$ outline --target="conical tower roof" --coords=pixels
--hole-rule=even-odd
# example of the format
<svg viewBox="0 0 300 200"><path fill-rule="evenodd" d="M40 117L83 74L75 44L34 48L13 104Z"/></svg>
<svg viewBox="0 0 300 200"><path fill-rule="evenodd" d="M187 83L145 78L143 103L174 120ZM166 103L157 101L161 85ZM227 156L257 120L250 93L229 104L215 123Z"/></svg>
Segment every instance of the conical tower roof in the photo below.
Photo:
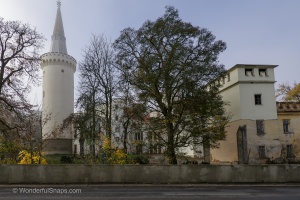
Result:
<svg viewBox="0 0 300 200"><path fill-rule="evenodd" d="M61 7L61 3L59 0L57 3L57 6L58 4L56 18L53 32L52 39L51 43L50 52L56 52L64 54L67 54L66 39L64 34L64 30L62 18L60 7Z"/></svg>

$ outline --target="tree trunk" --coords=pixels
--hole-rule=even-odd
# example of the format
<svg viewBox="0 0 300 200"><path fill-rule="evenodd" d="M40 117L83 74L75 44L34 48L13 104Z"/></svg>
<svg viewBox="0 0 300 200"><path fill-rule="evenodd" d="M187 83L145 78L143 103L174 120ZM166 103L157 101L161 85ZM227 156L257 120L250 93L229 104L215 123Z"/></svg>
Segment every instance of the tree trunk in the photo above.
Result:
<svg viewBox="0 0 300 200"><path fill-rule="evenodd" d="M92 130L92 152L91 152L94 160L95 158L95 145L96 129L96 112L95 108L96 104L95 97L95 91L93 94L93 106L92 104L93 108L92 112L93 114L93 122L92 127L93 125Z"/></svg>
<svg viewBox="0 0 300 200"><path fill-rule="evenodd" d="M84 138L80 138L79 140L80 150L80 156L84 156L84 145L85 139Z"/></svg>
<svg viewBox="0 0 300 200"><path fill-rule="evenodd" d="M124 131L124 135L123 146L125 152L127 155L127 138L128 132L126 131L128 130Z"/></svg>
<svg viewBox="0 0 300 200"><path fill-rule="evenodd" d="M167 153L168 163L174 165L178 164L177 163L177 160L175 152L174 145L169 142L167 143L169 143L167 147Z"/></svg>
<svg viewBox="0 0 300 200"><path fill-rule="evenodd" d="M128 131L129 123L129 119L127 119L127 121L123 123L123 134L124 132L123 147L126 154L127 152L127 143Z"/></svg>
<svg viewBox="0 0 300 200"><path fill-rule="evenodd" d="M170 121L168 124L169 129L168 132L167 152L167 156L169 165L170 164L175 165L177 164L177 160L175 151L174 138L174 134L173 125Z"/></svg>

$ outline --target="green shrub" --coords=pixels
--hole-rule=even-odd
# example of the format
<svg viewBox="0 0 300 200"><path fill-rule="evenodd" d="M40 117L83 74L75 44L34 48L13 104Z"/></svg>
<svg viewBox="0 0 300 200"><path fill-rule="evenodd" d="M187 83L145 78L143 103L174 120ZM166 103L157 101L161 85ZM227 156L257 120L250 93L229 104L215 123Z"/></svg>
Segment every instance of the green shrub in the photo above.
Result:
<svg viewBox="0 0 300 200"><path fill-rule="evenodd" d="M1 160L0 159L0 164L17 164L17 161L15 159L9 158L5 158Z"/></svg>
<svg viewBox="0 0 300 200"><path fill-rule="evenodd" d="M73 160L71 156L61 156L60 161L61 164L69 164L73 163Z"/></svg>
<svg viewBox="0 0 300 200"><path fill-rule="evenodd" d="M133 160L134 163L137 164L149 164L149 160L147 156L143 155L136 155Z"/></svg>

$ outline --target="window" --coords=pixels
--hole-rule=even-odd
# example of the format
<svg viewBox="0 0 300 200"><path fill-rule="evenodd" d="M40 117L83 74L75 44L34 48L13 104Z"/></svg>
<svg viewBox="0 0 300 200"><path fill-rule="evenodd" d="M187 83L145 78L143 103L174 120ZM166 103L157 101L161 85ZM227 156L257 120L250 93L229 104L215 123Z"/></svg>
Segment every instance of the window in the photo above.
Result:
<svg viewBox="0 0 300 200"><path fill-rule="evenodd" d="M293 157L293 152L292 145L287 145L287 157Z"/></svg>
<svg viewBox="0 0 300 200"><path fill-rule="evenodd" d="M265 69L259 69L259 76L267 76L267 70Z"/></svg>
<svg viewBox="0 0 300 200"><path fill-rule="evenodd" d="M266 146L259 146L259 158L262 159L266 158L265 147Z"/></svg>
<svg viewBox="0 0 300 200"><path fill-rule="evenodd" d="M116 127L115 128L115 132L120 132L120 127L118 126Z"/></svg>
<svg viewBox="0 0 300 200"><path fill-rule="evenodd" d="M255 105L261 105L262 104L261 95L262 94L256 94L254 95L255 101Z"/></svg>
<svg viewBox="0 0 300 200"><path fill-rule="evenodd" d="M115 106L116 111L119 107L118 105L115 105Z"/></svg>
<svg viewBox="0 0 300 200"><path fill-rule="evenodd" d="M264 133L264 121L262 120L256 120L257 135L263 135Z"/></svg>
<svg viewBox="0 0 300 200"><path fill-rule="evenodd" d="M142 141L143 139L143 133L141 132L136 132L135 135L135 140L139 140Z"/></svg>
<svg viewBox="0 0 300 200"><path fill-rule="evenodd" d="M290 131L290 120L288 119L283 119L283 129L284 133L289 133Z"/></svg>
<svg viewBox="0 0 300 200"><path fill-rule="evenodd" d="M45 96L45 91L43 91L43 99Z"/></svg>
<svg viewBox="0 0 300 200"><path fill-rule="evenodd" d="M115 116L115 121L118 121L118 115Z"/></svg>
<svg viewBox="0 0 300 200"><path fill-rule="evenodd" d="M250 75L254 76L253 69L254 68L245 68L245 74L246 76L250 76Z"/></svg>
<svg viewBox="0 0 300 200"><path fill-rule="evenodd" d="M225 84L225 77L222 78L222 83Z"/></svg>
<svg viewBox="0 0 300 200"><path fill-rule="evenodd" d="M227 74L227 79L229 80L227 80L229 83L230 79L230 73Z"/></svg>

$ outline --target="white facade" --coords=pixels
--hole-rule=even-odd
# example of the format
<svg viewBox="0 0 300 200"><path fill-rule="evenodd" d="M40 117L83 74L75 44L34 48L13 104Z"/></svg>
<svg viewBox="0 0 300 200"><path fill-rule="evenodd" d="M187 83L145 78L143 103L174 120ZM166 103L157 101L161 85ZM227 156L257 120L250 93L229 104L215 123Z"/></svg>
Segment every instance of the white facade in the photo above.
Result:
<svg viewBox="0 0 300 200"><path fill-rule="evenodd" d="M274 69L277 65L245 65L237 64L232 68L228 70L228 73L224 80L220 80L221 87L220 88L220 93L222 96L224 101L230 104L226 107L228 112L232 115L231 121L243 119L266 119L277 119L276 104L275 90L274 85L275 82ZM255 95L261 95L261 104L255 104Z"/></svg>
<svg viewBox="0 0 300 200"><path fill-rule="evenodd" d="M74 74L76 70L76 60L67 54L66 39L64 35L64 32L60 8L60 4L58 4L56 19L51 44L50 52L46 53L41 56L42 61L41 65L43 72L43 96L42 119L43 123L42 136L45 143L44 152L50 154L67 154L72 153L72 142L73 136L72 129L72 125L70 124L65 127L63 125L64 121L74 112Z"/></svg>

